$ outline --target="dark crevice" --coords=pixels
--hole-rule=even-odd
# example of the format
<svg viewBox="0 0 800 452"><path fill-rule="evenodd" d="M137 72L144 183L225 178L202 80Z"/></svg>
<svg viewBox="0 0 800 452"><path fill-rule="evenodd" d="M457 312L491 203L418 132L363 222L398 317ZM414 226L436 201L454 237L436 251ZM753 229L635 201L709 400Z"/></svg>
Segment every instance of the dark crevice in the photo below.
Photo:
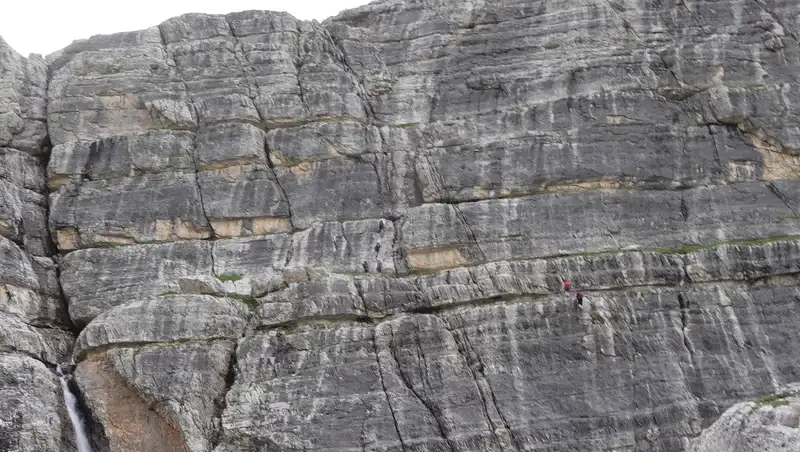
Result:
<svg viewBox="0 0 800 452"><path fill-rule="evenodd" d="M786 207L791 211L793 216L797 216L798 215L794 208L790 204L788 199L785 194L782 193L778 187L774 182L770 182L767 186L774 195L783 202Z"/></svg>
<svg viewBox="0 0 800 452"><path fill-rule="evenodd" d="M225 378L225 386L224 390L214 402L214 417L219 423L214 430L209 440L211 450L215 450L222 440L224 432L222 424L222 417L227 407L227 395L235 382L238 366L237 356L238 348L238 343L234 341L234 346L230 357L227 372Z"/></svg>
<svg viewBox="0 0 800 452"><path fill-rule="evenodd" d="M215 278L219 276L217 272L216 260L215 251L215 240L210 240L209 243L209 254L211 265L211 272L212 274Z"/></svg>
<svg viewBox="0 0 800 452"><path fill-rule="evenodd" d="M69 305L68 300L63 290L61 280L61 260L62 256L58 251L57 247L53 241L51 234L56 231L50 231L50 214L51 216L50 196L45 195L45 226L47 234L43 240L46 240L45 249L50 258L53 260L56 279L56 283L58 287L58 293L57 298L64 312L63 324L76 338L82 329L71 320L69 313ZM47 173L51 156L52 144L49 135L46 135L42 142L42 156L40 161L46 179ZM48 86L50 75L48 71Z"/></svg>
<svg viewBox="0 0 800 452"><path fill-rule="evenodd" d="M209 232L209 238L212 240L216 239L217 237L206 209L203 192L200 182L200 172L199 165L197 161L197 134L192 135L192 142L191 157L194 167L195 183L198 193L198 197L202 214L206 222L206 226Z"/></svg>

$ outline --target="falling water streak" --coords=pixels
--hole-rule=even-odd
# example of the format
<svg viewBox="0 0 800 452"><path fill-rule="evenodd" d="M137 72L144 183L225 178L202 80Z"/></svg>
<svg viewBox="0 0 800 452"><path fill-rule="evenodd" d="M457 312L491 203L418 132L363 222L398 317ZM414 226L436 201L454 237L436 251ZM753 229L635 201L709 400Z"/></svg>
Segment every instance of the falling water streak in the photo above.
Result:
<svg viewBox="0 0 800 452"><path fill-rule="evenodd" d="M87 437L84 426L78 411L77 399L70 389L68 382L72 375L63 371L59 364L57 371L61 383L64 399L73 428L75 434L78 452L92 452L88 437Z"/></svg>

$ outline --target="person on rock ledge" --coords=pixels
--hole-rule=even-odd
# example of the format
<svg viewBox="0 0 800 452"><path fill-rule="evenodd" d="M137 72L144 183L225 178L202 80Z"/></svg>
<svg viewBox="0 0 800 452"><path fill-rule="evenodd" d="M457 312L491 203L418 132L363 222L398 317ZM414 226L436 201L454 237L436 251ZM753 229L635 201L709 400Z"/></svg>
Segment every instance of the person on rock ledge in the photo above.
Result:
<svg viewBox="0 0 800 452"><path fill-rule="evenodd" d="M580 292L580 291L576 293L576 309L581 309L583 305L583 300L584 296L582 292Z"/></svg>

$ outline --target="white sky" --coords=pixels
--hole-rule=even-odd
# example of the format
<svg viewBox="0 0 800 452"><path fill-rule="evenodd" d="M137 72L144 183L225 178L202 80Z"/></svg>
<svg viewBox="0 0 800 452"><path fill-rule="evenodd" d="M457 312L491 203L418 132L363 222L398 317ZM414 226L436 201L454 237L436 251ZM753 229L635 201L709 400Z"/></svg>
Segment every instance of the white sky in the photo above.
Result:
<svg viewBox="0 0 800 452"><path fill-rule="evenodd" d="M309 20L314 19L321 21L343 10L369 3L369 0L155 0L0 0L2 7L0 14L0 36L17 51L26 57L32 52L46 55L65 47L73 41L96 35L143 29L156 25L171 17L191 12L221 14L252 9L261 10L287 11L299 19Z"/></svg>

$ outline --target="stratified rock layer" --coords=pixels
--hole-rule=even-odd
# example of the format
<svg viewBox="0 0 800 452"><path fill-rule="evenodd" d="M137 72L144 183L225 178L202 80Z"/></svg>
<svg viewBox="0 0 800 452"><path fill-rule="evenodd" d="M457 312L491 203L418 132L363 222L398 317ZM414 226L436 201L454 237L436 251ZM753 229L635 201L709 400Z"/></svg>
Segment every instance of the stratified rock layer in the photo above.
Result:
<svg viewBox="0 0 800 452"><path fill-rule="evenodd" d="M12 370L38 366L37 380L0 388L37 396L40 404L8 404L0 415L0 450L69 450L58 400L46 403L58 383L46 368L70 353L77 362L75 378L100 451L207 452L260 451L664 451L713 450L732 425L724 410L745 399L758 399L800 379L800 117L800 5L790 0L689 2L385 0L342 13L320 24L273 12L251 11L220 16L187 14L148 29L82 40L47 58L23 59L1 45L0 109L0 357ZM562 289L565 278L586 295L581 307ZM774 414L759 408L748 438ZM45 425L19 421L41 417L53 421ZM71 326L81 330L73 349Z"/></svg>

